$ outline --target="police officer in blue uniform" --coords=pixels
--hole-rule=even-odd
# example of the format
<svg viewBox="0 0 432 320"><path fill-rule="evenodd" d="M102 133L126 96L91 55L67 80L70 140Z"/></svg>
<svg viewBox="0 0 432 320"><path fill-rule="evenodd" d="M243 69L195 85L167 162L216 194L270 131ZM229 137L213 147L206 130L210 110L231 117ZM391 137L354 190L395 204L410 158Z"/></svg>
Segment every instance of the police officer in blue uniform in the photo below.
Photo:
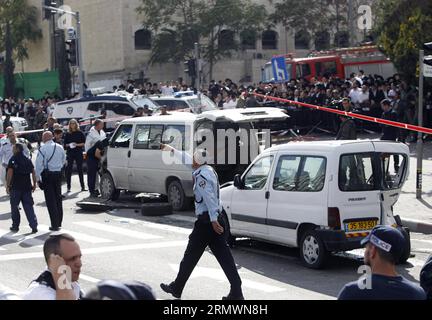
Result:
<svg viewBox="0 0 432 320"><path fill-rule="evenodd" d="M66 157L63 147L53 141L53 134L49 131L43 132L42 140L44 144L39 150L36 160L36 174L39 185L44 192L45 199L51 222L51 226L49 229L52 231L57 231L61 228L63 217L63 213L61 187L62 169L65 163Z"/></svg>
<svg viewBox="0 0 432 320"><path fill-rule="evenodd" d="M244 300L241 285L241 280L239 275L232 254L227 243L227 226L226 215L222 215L222 208L219 195L220 193L220 188L217 175L213 168L205 163L204 159L206 156L204 151L196 151L190 163L192 163L194 184L195 206L195 211L197 218L192 232L189 238L189 242L180 265L180 268L176 280L169 284L161 283L161 288L166 292L172 294L175 298L180 298L185 285L195 267L208 245L221 266L231 285L231 289L228 295L222 298L224 300ZM174 153L178 151L169 146L162 145L163 150L169 150Z"/></svg>
<svg viewBox="0 0 432 320"><path fill-rule="evenodd" d="M13 232L19 232L20 219L19 204L22 203L26 216L33 233L37 233L38 222L34 211L33 204L32 192L34 192L36 188L36 177L34 167L31 160L23 155L24 147L22 144L18 143L14 145L14 155L10 160L8 165L7 180L7 193L10 194L10 199L12 218L12 227L9 229ZM32 176L33 184L31 183L30 176Z"/></svg>

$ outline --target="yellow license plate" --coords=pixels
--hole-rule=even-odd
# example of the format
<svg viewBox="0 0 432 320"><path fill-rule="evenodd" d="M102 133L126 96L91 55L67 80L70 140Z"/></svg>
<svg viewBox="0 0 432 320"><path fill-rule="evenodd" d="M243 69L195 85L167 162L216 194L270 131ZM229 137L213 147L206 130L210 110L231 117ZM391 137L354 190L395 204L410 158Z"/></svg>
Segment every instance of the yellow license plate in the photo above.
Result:
<svg viewBox="0 0 432 320"><path fill-rule="evenodd" d="M370 230L374 228L377 224L378 221L376 220L367 220L365 221L361 221L346 223L345 226L345 231L348 232L362 231L366 230Z"/></svg>

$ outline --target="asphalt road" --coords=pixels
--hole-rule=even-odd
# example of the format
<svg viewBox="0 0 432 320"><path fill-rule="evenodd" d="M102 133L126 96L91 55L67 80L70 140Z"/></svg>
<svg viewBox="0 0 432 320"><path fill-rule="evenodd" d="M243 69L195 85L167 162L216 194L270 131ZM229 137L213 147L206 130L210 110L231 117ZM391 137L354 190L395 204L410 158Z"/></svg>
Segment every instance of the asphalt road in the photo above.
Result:
<svg viewBox="0 0 432 320"><path fill-rule="evenodd" d="M126 209L98 213L79 210L74 203L85 197L88 193L74 193L74 190L79 190L78 179L74 176L72 192L64 202L64 215L63 232L71 232L79 242L83 255L83 266L80 281L83 289L90 289L98 280L105 279L139 280L147 283L153 287L159 299L172 299L159 288L160 282L169 282L174 279L191 231L194 219L191 212L179 213L163 217L143 217L140 213ZM360 261L351 257L333 257L325 270L311 270L302 266L298 256L298 250L244 239L240 239L233 251L243 283L245 299L265 300L270 299L335 299L338 293L345 283L360 278L356 271L361 265ZM4 189L0 189L0 284L18 292L23 291L34 278L46 267L42 254L42 244L49 235L49 220L45 205L42 191L38 191L34 194L36 210L40 225L38 234L32 236L23 212L20 232L14 235L8 231L11 224L9 201ZM182 299L219 299L229 291L229 284L217 262L210 251L206 250L184 291ZM432 235L412 234L412 242L414 257L410 259L408 264L399 267L399 272L411 280L418 281L420 270L428 256L432 253Z"/></svg>

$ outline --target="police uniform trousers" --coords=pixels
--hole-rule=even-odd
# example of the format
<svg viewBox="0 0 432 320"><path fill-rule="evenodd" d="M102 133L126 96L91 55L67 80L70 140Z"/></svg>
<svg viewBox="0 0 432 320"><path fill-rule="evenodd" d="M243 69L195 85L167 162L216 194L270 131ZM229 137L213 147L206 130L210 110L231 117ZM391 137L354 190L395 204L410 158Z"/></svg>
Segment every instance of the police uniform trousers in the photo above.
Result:
<svg viewBox="0 0 432 320"><path fill-rule="evenodd" d="M87 175L88 189L90 193L92 193L96 191L96 178L98 173L99 165L99 160L90 156L87 159Z"/></svg>
<svg viewBox="0 0 432 320"><path fill-rule="evenodd" d="M76 165L79 177L81 188L85 188L84 187L83 167L82 169L83 162L83 157L82 152L69 152L67 155L66 179L68 189L72 188L71 187L71 180L74 161Z"/></svg>
<svg viewBox="0 0 432 320"><path fill-rule="evenodd" d="M10 199L12 220L12 227L17 229L19 228L21 219L19 209L19 205L21 202L29 224L30 228L37 229L38 224L36 216L33 208L34 202L33 203L32 193L31 189L27 190L23 190L17 189L12 188L10 195Z"/></svg>
<svg viewBox="0 0 432 320"><path fill-rule="evenodd" d="M62 172L49 172L47 176L47 181L43 181L44 185L44 191L45 199L51 222L51 228L57 228L61 227L63 218L63 210L62 201L61 186Z"/></svg>
<svg viewBox="0 0 432 320"><path fill-rule="evenodd" d="M199 218L195 223L193 231L189 237L189 241L183 258L180 264L179 272L174 282L175 291L181 293L192 272L208 245L223 270L231 285L231 293L234 295L242 295L241 284L241 280L236 267L234 260L227 242L227 222L225 216L220 215L218 220L220 224L224 229L224 233L219 235L214 231L208 215L209 214L205 213L197 217Z"/></svg>

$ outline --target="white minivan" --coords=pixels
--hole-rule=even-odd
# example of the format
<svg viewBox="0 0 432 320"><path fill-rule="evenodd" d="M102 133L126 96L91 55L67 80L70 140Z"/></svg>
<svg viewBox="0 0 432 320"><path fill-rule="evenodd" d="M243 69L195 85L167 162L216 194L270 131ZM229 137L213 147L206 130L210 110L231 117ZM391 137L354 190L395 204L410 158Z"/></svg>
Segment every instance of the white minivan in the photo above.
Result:
<svg viewBox="0 0 432 320"><path fill-rule="evenodd" d="M353 250L361 247L360 242L375 225L391 225L399 228L408 240L406 249L401 260L406 261L410 255L409 231L401 225L400 217L393 215L393 206L397 200L408 174L409 162L409 149L405 144L390 142L367 140L356 141L337 141L293 142L273 147L260 154L242 175L236 175L233 183L227 184L221 189L221 199L229 220L231 237L249 237L300 249L300 257L305 265L312 268L319 268L323 266L329 253Z"/></svg>
<svg viewBox="0 0 432 320"><path fill-rule="evenodd" d="M225 160L230 156L229 152L224 152L227 147L225 139L221 139L221 143L215 140L211 154L225 154L216 161L215 168L218 173L221 182L230 181L236 173L243 172L260 151L260 142L253 129L254 123L264 121L285 120L287 115L277 108L254 108L250 109L218 110L205 112L199 115L186 112L171 112L167 115L162 115L129 119L122 121L114 133L107 149L105 160L102 164L102 174L100 188L102 197L108 199L116 199L119 195L120 190L128 190L134 192L158 193L167 196L174 210L183 210L190 206L193 201L192 180L192 171L190 165L168 163L163 160L163 153L160 149L161 143L170 145L179 150L189 153L199 145L204 144L206 140L195 133L205 131L216 137L218 130L232 129L235 133L249 133L245 136L239 134L239 139L235 136L230 146L234 146L234 156L242 148L247 147L247 157L230 162Z"/></svg>

